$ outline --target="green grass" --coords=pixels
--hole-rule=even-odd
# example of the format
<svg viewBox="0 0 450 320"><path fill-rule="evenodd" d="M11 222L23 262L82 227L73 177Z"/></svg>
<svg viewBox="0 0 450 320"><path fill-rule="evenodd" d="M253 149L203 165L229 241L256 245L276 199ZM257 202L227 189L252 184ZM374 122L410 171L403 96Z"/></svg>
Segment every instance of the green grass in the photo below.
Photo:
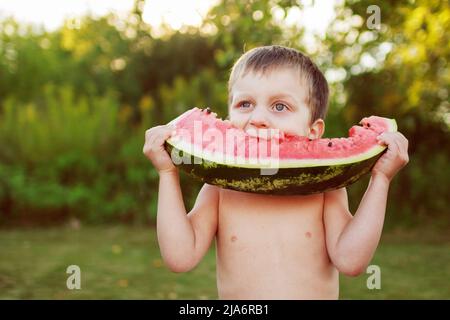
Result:
<svg viewBox="0 0 450 320"><path fill-rule="evenodd" d="M78 230L68 228L0 230L0 299L209 299L217 299L215 279L215 252L211 250L196 269L187 274L173 274L163 266L157 245L155 230L151 228L107 227L83 227ZM366 288L367 273L355 278L341 277L341 299L427 299L450 298L450 240L447 235L436 233L423 234L417 231L407 233L392 231L384 235L380 246L372 263L380 266L382 274L381 290L370 290ZM81 290L68 290L66 286L66 268L73 263L81 268Z"/></svg>

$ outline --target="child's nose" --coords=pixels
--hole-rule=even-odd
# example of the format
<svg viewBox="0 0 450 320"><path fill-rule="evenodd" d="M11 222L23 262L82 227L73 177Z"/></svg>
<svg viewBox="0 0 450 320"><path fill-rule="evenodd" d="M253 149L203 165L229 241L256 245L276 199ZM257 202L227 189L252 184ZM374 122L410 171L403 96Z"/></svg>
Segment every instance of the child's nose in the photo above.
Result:
<svg viewBox="0 0 450 320"><path fill-rule="evenodd" d="M269 127L268 122L263 110L260 110L263 108L255 108L251 115L251 117L249 123L252 127L261 128L267 128Z"/></svg>

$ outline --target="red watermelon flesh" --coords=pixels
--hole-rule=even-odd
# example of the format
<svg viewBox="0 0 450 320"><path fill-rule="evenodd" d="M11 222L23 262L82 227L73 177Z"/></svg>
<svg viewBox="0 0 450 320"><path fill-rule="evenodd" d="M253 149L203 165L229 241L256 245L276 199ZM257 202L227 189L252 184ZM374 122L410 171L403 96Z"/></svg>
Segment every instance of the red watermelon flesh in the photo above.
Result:
<svg viewBox="0 0 450 320"><path fill-rule="evenodd" d="M218 119L216 114L199 108L193 108L174 120L176 127L176 134L172 141L182 141L187 144L193 145L203 152L212 155L213 159L219 154L226 155L236 158L247 160L254 158L277 158L281 167L303 166L307 162L308 166L321 165L328 163L334 164L336 160L347 162L350 159L361 160L361 157L369 156L375 152L379 152L382 147L378 143L376 137L384 132L396 131L396 120L373 116L362 119L359 125L351 127L347 138L328 138L311 140L306 137L290 135L273 130L258 132L253 136L235 127L227 120Z"/></svg>

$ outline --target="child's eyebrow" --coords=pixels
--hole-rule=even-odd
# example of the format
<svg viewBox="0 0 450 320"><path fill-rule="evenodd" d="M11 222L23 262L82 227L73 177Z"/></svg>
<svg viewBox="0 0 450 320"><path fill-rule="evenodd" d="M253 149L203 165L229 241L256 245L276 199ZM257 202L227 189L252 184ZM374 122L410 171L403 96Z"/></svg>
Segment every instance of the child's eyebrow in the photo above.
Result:
<svg viewBox="0 0 450 320"><path fill-rule="evenodd" d="M297 99L293 96L289 94L285 93L279 93L281 94L276 94L269 96L270 101L271 100L282 99L287 99L291 100L296 103L298 103ZM249 93L245 93L243 92L234 95L233 100L237 100L251 98L253 97L253 95Z"/></svg>
<svg viewBox="0 0 450 320"><path fill-rule="evenodd" d="M270 96L270 100L284 99L289 100L289 101L294 103L295 104L294 106L298 105L299 103L299 101L293 96L289 94L285 93L279 93L281 94L277 94Z"/></svg>
<svg viewBox="0 0 450 320"><path fill-rule="evenodd" d="M295 102L296 102L296 98L289 94L281 93L279 94L277 94L270 96L270 99L289 99L294 101Z"/></svg>

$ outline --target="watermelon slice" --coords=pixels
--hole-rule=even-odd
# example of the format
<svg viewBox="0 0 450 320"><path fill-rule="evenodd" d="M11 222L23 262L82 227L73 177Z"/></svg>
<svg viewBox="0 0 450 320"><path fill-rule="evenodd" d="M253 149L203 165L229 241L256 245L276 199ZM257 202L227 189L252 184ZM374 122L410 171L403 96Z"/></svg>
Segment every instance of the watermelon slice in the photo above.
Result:
<svg viewBox="0 0 450 320"><path fill-rule="evenodd" d="M166 148L171 155L173 162L183 170L207 183L239 191L283 195L303 195L323 192L344 187L356 181L369 171L387 147L377 144L376 136L384 132L393 132L397 130L396 120L372 116L364 119L360 122L361 126L354 126L350 129L348 138L315 139L285 134L276 130L260 130L252 132L246 132L233 126L229 121L218 119L216 114L207 109L193 108L172 121L176 129L175 134L166 141Z"/></svg>

